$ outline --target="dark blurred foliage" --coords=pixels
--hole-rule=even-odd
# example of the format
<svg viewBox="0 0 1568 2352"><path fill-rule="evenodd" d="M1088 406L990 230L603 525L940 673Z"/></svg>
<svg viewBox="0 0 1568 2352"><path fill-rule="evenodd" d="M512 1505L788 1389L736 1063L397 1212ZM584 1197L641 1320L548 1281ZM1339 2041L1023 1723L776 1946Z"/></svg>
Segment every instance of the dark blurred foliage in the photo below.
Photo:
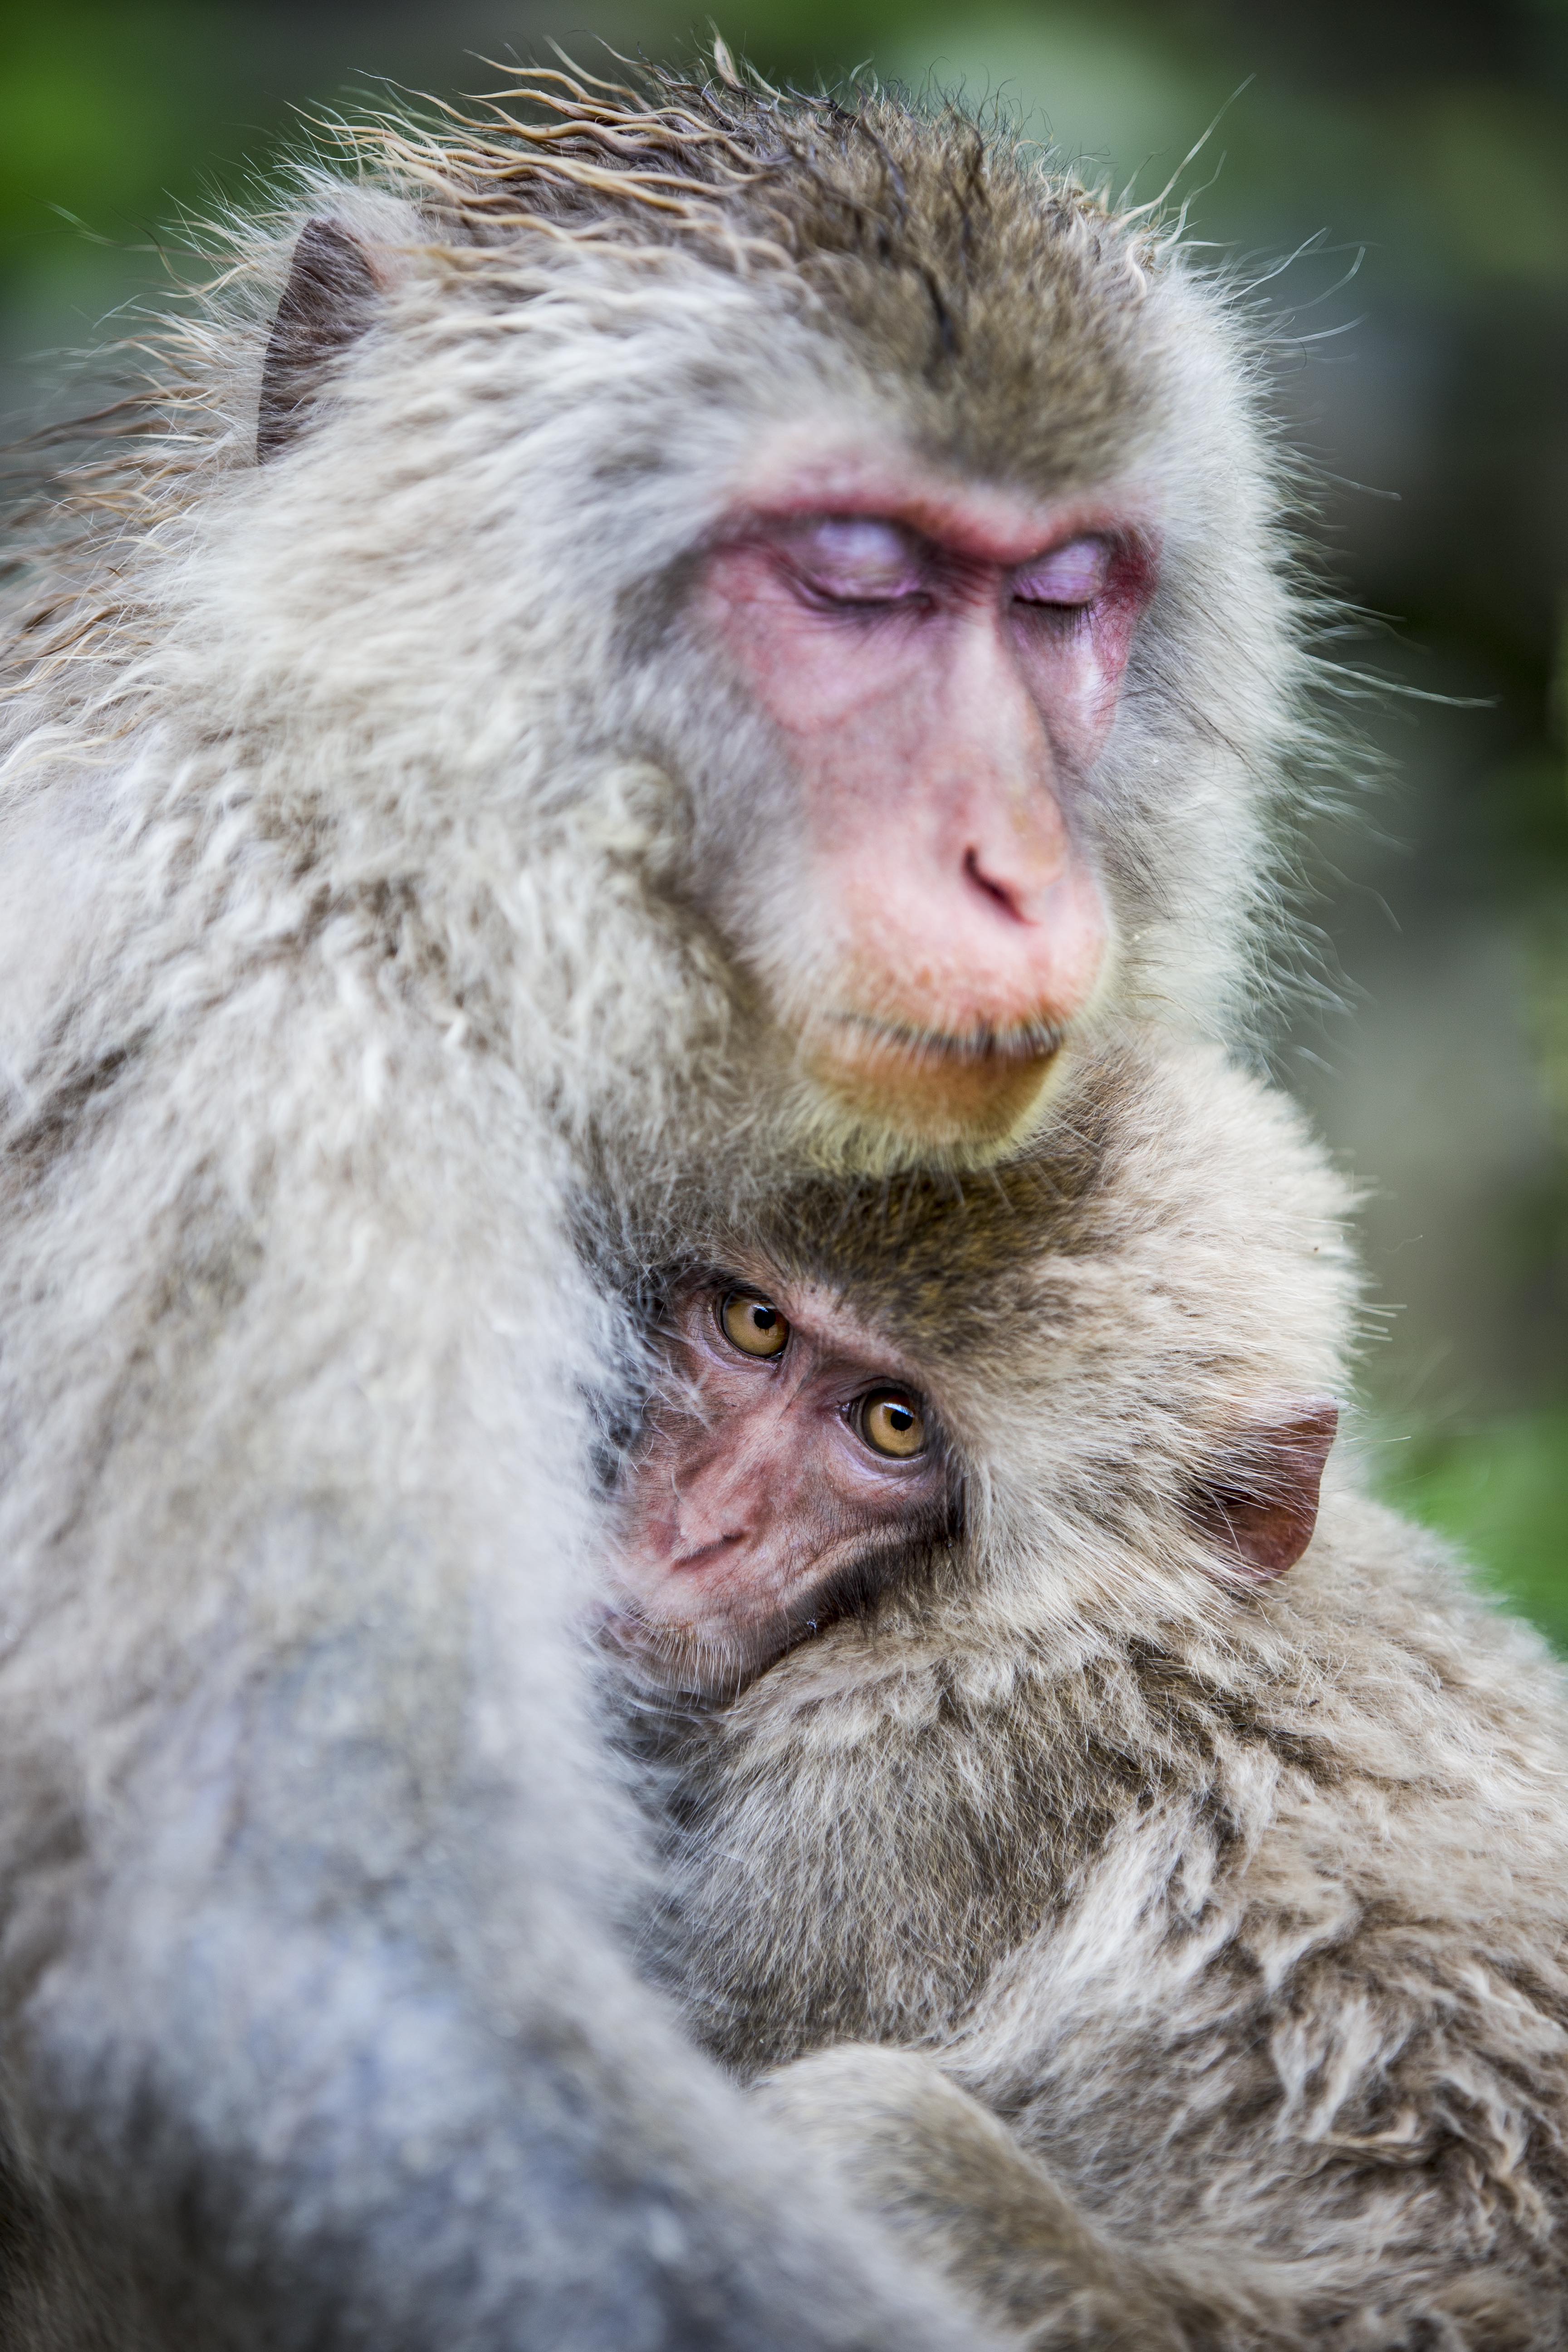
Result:
<svg viewBox="0 0 1568 2352"><path fill-rule="evenodd" d="M829 79L855 66L1013 110L1111 183L1152 196L1174 175L1194 234L1235 257L1278 317L1278 394L1321 475L1312 529L1336 585L1372 619L1342 657L1399 688L1352 708L1382 768L1316 829L1320 978L1280 1041L1279 1064L1370 1192L1363 1222L1376 1313L1364 1370L1378 1471L1389 1491L1458 1532L1519 1601L1568 1643L1568 0L1319 0L1311 6L1210 0L989 5L989 0L743 0L717 11L724 36L776 79ZM104 312L158 284L167 226L233 197L314 111L359 102L378 78L446 93L493 81L481 60L538 55L552 36L590 65L599 38L624 51L689 55L701 24L659 1L589 0L454 0L443 6L70 0L23 8L0 27L0 391L12 409L60 394L20 356L89 340Z"/></svg>

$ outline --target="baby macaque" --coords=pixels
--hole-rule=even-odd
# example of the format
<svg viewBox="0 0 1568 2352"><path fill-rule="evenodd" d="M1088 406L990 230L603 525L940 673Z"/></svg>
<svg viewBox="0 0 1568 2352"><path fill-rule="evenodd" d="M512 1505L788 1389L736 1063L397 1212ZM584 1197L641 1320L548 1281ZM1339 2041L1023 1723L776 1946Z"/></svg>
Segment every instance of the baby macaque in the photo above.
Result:
<svg viewBox="0 0 1568 2352"><path fill-rule="evenodd" d="M961 1460L923 1384L920 1368L863 1320L842 1294L754 1257L744 1269L689 1275L677 1289L664 1318L669 1371L628 1482L625 1539L616 1568L620 1607L609 1622L620 1643L680 1686L705 1693L733 1687L836 1620L863 1612L888 1588L908 1586L928 1570L935 1549L962 1538L963 1485ZM1333 1401L1312 1397L1269 1421L1262 1404L1246 1454L1225 1472L1195 1467L1186 1504L1194 1528L1212 1538L1227 1570L1268 1578L1292 1566L1311 1540L1322 1470L1339 1418Z"/></svg>
<svg viewBox="0 0 1568 2352"><path fill-rule="evenodd" d="M980 1179L913 1178L836 1198L806 1185L742 1234L721 1219L667 1290L666 1364L627 1469L612 1632L634 1671L633 1736L659 1764L673 1886L648 1944L701 2037L817 2150L828 2179L947 2266L984 2323L1045 2348L1144 2345L1166 2352L1557 2351L1568 2336L1568 1726L1560 1675L1534 1637L1477 1601L1437 1546L1367 1499L1329 1455L1354 1291L1342 1186L1282 1101L1204 1052L1157 1050L1123 1045L1080 1063L1053 1139Z"/></svg>

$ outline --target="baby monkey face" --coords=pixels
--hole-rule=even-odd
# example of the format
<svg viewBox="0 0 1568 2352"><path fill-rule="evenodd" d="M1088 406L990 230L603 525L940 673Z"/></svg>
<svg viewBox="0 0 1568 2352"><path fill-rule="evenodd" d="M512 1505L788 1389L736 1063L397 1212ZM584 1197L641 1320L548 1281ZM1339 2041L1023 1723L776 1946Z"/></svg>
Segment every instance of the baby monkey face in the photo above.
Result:
<svg viewBox="0 0 1568 2352"><path fill-rule="evenodd" d="M825 1286L784 1283L770 1273L758 1280L716 1276L687 1284L672 1300L665 1332L668 1368L623 1485L623 1535L615 1566L611 1638L679 1686L704 1692L731 1687L834 1620L868 1603L956 1523L956 1469L931 1402L888 1349Z"/></svg>

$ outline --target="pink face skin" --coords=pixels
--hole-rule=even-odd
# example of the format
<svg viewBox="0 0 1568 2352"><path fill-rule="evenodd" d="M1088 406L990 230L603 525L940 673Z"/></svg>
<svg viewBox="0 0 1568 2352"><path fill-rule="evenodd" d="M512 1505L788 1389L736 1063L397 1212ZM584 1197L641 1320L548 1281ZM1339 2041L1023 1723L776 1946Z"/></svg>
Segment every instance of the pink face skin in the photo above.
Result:
<svg viewBox="0 0 1568 2352"><path fill-rule="evenodd" d="M708 560L703 589L709 616L794 752L805 803L810 908L821 911L837 961L826 1004L806 1045L819 1076L850 1102L935 1138L1008 1126L1038 1090L1059 1040L1090 1002L1108 954L1110 925L1100 885L1067 819L1068 785L1090 769L1112 725L1133 632L1154 580L1150 537L1126 515L1089 502L1049 511L1002 497L827 467L784 484L734 516Z"/></svg>
<svg viewBox="0 0 1568 2352"><path fill-rule="evenodd" d="M731 1685L761 1668L870 1588L904 1547L935 1534L950 1517L953 1473L939 1430L921 1393L826 1291L716 1280L686 1290L672 1309L672 1394L653 1412L644 1447L628 1472L612 1637L694 1690ZM778 1352L754 1353L728 1335L737 1329Z"/></svg>

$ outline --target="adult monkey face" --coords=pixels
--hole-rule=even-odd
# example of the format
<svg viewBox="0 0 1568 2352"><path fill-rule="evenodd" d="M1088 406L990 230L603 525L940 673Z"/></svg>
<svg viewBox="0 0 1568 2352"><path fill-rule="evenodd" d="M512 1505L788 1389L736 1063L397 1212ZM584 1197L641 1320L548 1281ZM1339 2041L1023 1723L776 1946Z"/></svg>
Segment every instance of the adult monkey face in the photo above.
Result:
<svg viewBox="0 0 1568 2352"><path fill-rule="evenodd" d="M775 970L775 992L804 1006L795 1034L805 1071L853 1116L937 1150L995 1148L1027 1126L1066 1036L1090 1006L1108 968L1112 932L1103 887L1073 818L1073 795L1111 727L1132 633L1153 579L1149 535L1101 500L1044 505L908 471L832 464L801 468L728 520L704 567L701 609L783 739L800 793L799 932L816 941L809 995Z"/></svg>
<svg viewBox="0 0 1568 2352"><path fill-rule="evenodd" d="M475 870L501 889L536 821L583 820L533 915L579 980L542 1034L569 1043L555 1088L616 1149L707 1158L743 1132L754 1159L864 1171L992 1162L1030 1131L1065 1040L1086 1041L1106 1011L1217 1030L1255 996L1250 918L1269 900L1268 828L1291 722L1279 651L1289 596L1276 542L1280 500L1246 412L1253 396L1162 243L1098 210L1064 215L1017 158L984 197L993 257L976 275L974 194L942 180L908 213L881 149L848 135L807 202L769 164L738 199L757 266L712 268L711 218L619 220L637 259L636 300L620 244L578 267L529 214L513 247L483 240L464 265L468 439L417 504L380 467L353 501L356 562L408 586L408 608L373 682L353 605L322 583L325 687L352 679L351 737L370 698L390 736L426 723L430 578L405 551L432 540L444 565L443 629L473 667L437 712L455 768L444 803L476 826ZM343 447L371 447L384 400L398 435L450 397L451 335L430 333L419 235L346 266L301 356L280 334L262 440L308 467L313 404L363 411ZM589 946L628 887L652 915L651 934L618 989ZM892 239L847 232L879 205L903 224ZM295 534L277 545L282 593L298 594ZM470 1026L489 981L479 971L462 984ZM375 373L379 334L397 344L395 375ZM319 390L317 347L336 354Z"/></svg>

